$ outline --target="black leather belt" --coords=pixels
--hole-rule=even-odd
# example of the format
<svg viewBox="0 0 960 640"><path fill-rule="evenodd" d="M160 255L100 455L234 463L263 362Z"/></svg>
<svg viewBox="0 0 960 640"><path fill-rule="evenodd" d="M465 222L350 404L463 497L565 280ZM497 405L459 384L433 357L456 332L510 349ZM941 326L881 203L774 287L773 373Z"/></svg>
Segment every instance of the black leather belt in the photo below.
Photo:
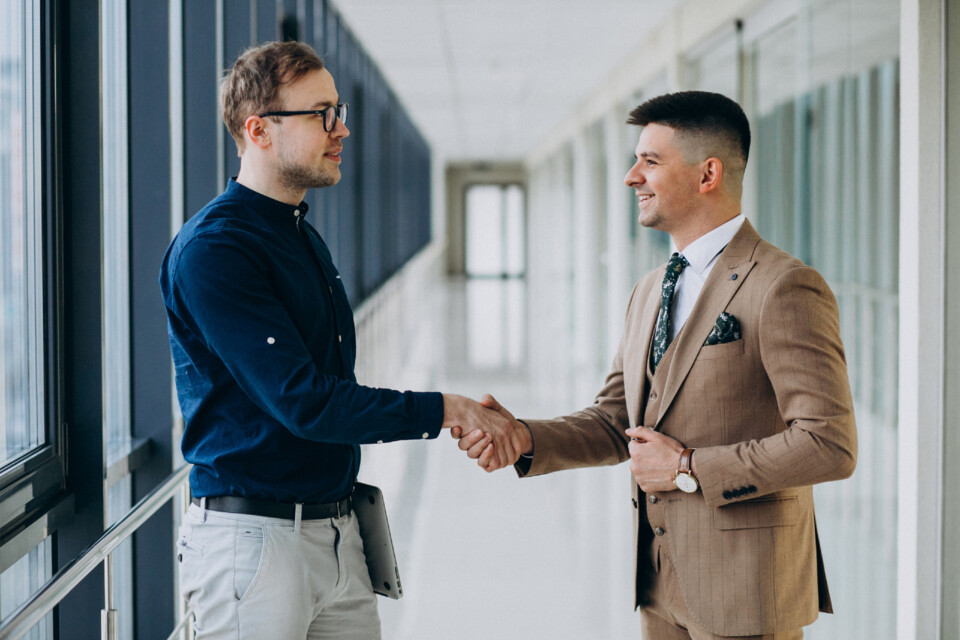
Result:
<svg viewBox="0 0 960 640"><path fill-rule="evenodd" d="M236 496L214 496L206 498L206 508L215 511L286 519L295 520L296 504L253 499ZM350 513L352 509L352 499L350 495L338 501L330 503L302 504L301 520L325 519L344 516ZM202 500L198 498L193 498L191 503L200 506Z"/></svg>

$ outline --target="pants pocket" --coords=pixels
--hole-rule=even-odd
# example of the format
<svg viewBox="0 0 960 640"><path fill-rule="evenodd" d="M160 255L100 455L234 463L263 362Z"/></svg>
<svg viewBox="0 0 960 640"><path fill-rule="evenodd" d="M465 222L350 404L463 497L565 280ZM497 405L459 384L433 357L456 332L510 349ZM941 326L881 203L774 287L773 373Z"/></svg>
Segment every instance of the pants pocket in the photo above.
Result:
<svg viewBox="0 0 960 640"><path fill-rule="evenodd" d="M234 597L239 601L244 600L251 592L256 585L263 565L263 557L265 553L265 532L263 527L239 522L235 537L234 570Z"/></svg>

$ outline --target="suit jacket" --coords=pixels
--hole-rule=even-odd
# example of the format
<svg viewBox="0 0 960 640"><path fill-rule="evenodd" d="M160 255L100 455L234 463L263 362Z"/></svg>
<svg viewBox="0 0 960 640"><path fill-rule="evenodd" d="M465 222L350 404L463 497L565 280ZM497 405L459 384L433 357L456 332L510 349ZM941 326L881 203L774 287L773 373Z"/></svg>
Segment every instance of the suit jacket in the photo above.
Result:
<svg viewBox="0 0 960 640"><path fill-rule="evenodd" d="M676 491L660 494L666 541L688 610L701 625L719 635L757 635L799 628L816 620L818 610L832 612L815 523L812 484L851 476L856 463L856 430L835 298L819 273L768 243L764 242L747 220L717 260L686 323L669 348L650 389L646 374L665 266L651 273L635 286L629 302L623 336L604 386L589 409L557 419L527 421L533 434L534 454L528 468L517 467L522 475L535 475L571 468L619 463L629 458L625 428L640 425L652 427L696 450L694 457L701 490L691 495ZM636 537L637 605L645 604L645 589L655 578L650 558L651 527L648 521L646 497L633 482ZM742 329L740 341L703 346L720 312L735 315ZM657 417L645 425L646 413Z"/></svg>

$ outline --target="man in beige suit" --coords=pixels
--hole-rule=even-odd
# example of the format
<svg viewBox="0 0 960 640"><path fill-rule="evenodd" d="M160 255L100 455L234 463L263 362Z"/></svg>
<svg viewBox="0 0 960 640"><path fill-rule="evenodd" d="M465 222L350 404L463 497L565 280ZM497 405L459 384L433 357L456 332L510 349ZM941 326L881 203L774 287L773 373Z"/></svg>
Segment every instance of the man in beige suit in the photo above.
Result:
<svg viewBox="0 0 960 640"><path fill-rule="evenodd" d="M820 274L763 240L741 213L741 193L750 140L749 124L739 105L719 94L683 92L656 97L633 110L627 123L643 127L626 183L636 191L641 225L669 232L676 251L670 261L637 284L630 298L622 339L610 372L593 405L572 415L551 420L514 421L519 450L527 452L515 465L521 477L574 468L631 461L636 536L636 604L640 609L644 639L753 637L783 639L802 638L802 627L831 609L815 521L812 484L850 477L856 464L856 430L835 299ZM498 467L491 438L476 430L460 438L460 447L489 471ZM488 395L485 404L514 418Z"/></svg>

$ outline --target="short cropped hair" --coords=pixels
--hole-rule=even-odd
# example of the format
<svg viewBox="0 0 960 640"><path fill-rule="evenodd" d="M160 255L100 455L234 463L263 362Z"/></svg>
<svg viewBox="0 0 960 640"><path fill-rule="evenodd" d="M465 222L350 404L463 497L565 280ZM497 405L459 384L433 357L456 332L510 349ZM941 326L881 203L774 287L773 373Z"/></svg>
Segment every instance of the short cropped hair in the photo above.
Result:
<svg viewBox="0 0 960 640"><path fill-rule="evenodd" d="M635 108L630 112L627 124L643 126L653 123L667 126L675 130L680 136L702 145L710 156L716 154L718 145L735 155L732 159L739 166L734 168L742 171L746 166L751 139L749 123L741 107L734 101L721 94L702 91L685 91L666 94L648 100Z"/></svg>
<svg viewBox="0 0 960 640"><path fill-rule="evenodd" d="M323 61L309 45L296 41L270 42L250 48L243 52L220 82L220 102L223 120L237 145L238 152L242 152L245 146L244 123L249 116L282 109L279 93L283 85L297 80L308 72L325 68Z"/></svg>

